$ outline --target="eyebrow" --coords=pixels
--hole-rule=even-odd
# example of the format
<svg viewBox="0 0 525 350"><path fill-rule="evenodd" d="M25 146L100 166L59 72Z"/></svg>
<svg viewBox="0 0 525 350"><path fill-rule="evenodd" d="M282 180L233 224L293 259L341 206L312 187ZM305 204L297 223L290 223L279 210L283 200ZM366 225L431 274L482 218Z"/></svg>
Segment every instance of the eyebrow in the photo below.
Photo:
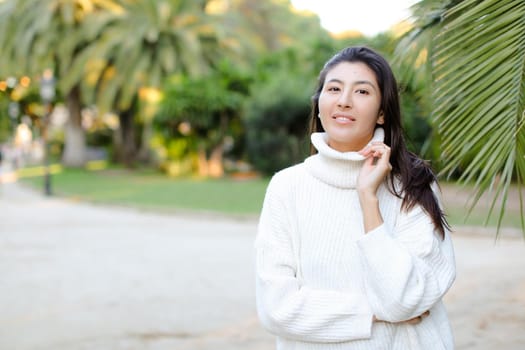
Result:
<svg viewBox="0 0 525 350"><path fill-rule="evenodd" d="M370 81L366 80L359 80L354 82L353 81L353 85L357 85L364 84L369 85L375 90L377 90L375 85ZM341 80L336 78L333 78L326 82L327 83L335 82L338 83L343 84L345 83Z"/></svg>

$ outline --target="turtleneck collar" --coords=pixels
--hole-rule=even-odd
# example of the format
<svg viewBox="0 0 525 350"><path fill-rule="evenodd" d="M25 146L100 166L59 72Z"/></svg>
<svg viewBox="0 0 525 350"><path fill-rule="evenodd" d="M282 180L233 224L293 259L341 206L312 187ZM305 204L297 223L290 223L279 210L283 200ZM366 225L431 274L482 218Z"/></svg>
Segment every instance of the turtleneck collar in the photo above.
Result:
<svg viewBox="0 0 525 350"><path fill-rule="evenodd" d="M354 189L356 186L358 174L364 162L365 158L357 152L340 152L332 148L328 144L328 135L325 133L313 133L311 136L311 141L314 147L317 149L318 153L309 157L304 161L307 169L313 176L330 185L341 188L350 189ZM384 130L381 128L377 128L370 142L377 141L384 141Z"/></svg>

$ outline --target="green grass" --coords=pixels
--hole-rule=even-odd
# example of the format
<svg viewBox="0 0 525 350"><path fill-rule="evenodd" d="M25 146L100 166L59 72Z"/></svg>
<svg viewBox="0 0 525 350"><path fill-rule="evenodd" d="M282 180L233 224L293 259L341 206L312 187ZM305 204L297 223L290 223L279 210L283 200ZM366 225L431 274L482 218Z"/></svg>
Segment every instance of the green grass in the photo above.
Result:
<svg viewBox="0 0 525 350"><path fill-rule="evenodd" d="M152 170L140 170L130 171L122 169L112 169L88 172L84 170L67 169L51 176L53 195L92 202L130 206L146 209L161 210L175 210L180 209L198 211L218 212L228 214L256 214L260 212L268 179L235 180L228 178L214 180L184 179L173 179ZM43 187L43 178L39 176L25 178L21 181L33 187Z"/></svg>
<svg viewBox="0 0 525 350"><path fill-rule="evenodd" d="M494 210L489 219L487 224L485 225L488 213L488 209L484 208L476 208L468 215L468 207L457 205L453 206L447 206L445 209L449 223L453 226L479 226L496 227L498 219L499 212L498 210ZM503 217L501 226L504 227L521 228L521 220L519 211L507 210Z"/></svg>
<svg viewBox="0 0 525 350"><path fill-rule="evenodd" d="M441 183L441 187L444 191L445 195L443 199L445 212L448 220L453 226L463 225L472 226L480 226L497 227L500 211L499 202L494 208L489 218L488 216L492 202L492 198L490 194L484 194L470 213L470 195L473 191L473 187L466 187L453 183ZM509 194L501 224L501 227L508 227L521 229L521 220L522 216L520 210L518 187L511 186Z"/></svg>
<svg viewBox="0 0 525 350"><path fill-rule="evenodd" d="M171 178L152 170L129 170L117 168L111 168L103 170L93 171L66 169L52 175L52 188L54 195L88 202L129 206L145 209L164 211L216 212L222 214L248 216L257 216L260 212L265 192L269 179L265 178L242 180L228 178L213 180L202 180L190 178L180 179ZM453 183L442 183L441 186L444 191L444 203L449 223L453 226L463 225L476 226L484 226L488 211L487 201L482 201L470 216L465 202L467 197L465 189ZM520 228L521 215L515 195L513 201L508 207L502 223L502 227ZM43 188L43 177L25 177L21 181L37 188ZM493 214L487 225L494 227L497 223L497 212Z"/></svg>

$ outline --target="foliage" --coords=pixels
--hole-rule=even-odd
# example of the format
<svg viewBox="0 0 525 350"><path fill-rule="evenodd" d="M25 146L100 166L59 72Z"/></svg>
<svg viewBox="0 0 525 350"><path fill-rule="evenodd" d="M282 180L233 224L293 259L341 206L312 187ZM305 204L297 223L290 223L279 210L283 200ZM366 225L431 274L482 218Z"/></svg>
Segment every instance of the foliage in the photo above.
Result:
<svg viewBox="0 0 525 350"><path fill-rule="evenodd" d="M159 113L156 118L158 123L178 124L185 121L189 122L199 132L205 132L209 129L220 124L221 113L232 114L237 113L243 96L248 93L249 78L238 72L225 61L218 68L209 75L199 78L191 78L180 75L175 76L167 84Z"/></svg>
<svg viewBox="0 0 525 350"><path fill-rule="evenodd" d="M403 120L403 128L405 132L409 149L414 152L424 157L430 157L432 162L435 163L431 153L429 151L430 144L433 136L432 134L433 130L431 125L430 116L426 107L426 103L425 98L417 88L411 85L406 85L402 87L400 94L401 109Z"/></svg>
<svg viewBox="0 0 525 350"><path fill-rule="evenodd" d="M258 70L259 74L258 79L251 88L251 95L245 105L246 147L248 158L256 169L266 174L271 174L278 170L303 160L308 150L308 142L305 138L307 134L310 108L310 99L315 79L313 72L306 73L301 67L301 62L296 51L289 49L264 57L259 63Z"/></svg>
<svg viewBox="0 0 525 350"><path fill-rule="evenodd" d="M271 174L283 168L303 160L307 152L304 138L307 133L308 115L310 108L308 104L308 96L282 92L281 88L297 88L297 85L293 86L286 81L287 85L275 85L267 87L266 91L260 91L261 95L250 104L255 108L260 102L260 108L247 115L247 137L246 135L248 157L256 169L266 174ZM262 101L265 97L268 101Z"/></svg>
<svg viewBox="0 0 525 350"><path fill-rule="evenodd" d="M173 74L181 74L191 76L198 76L206 73L221 57L219 48L227 52L227 45L221 46L217 18L203 13L207 1L150 1L118 0L120 11L107 12L102 16L87 16L83 23L83 29L88 42L85 49L76 58L72 66L70 74L64 81L65 86L73 84L76 79L82 79L82 91L87 101L96 104L101 113L112 111L118 113L120 121L120 131L116 154L119 160L128 165L132 165L137 155L148 161L149 151L148 146L151 133L151 119L154 113L146 112L142 106L150 105L144 108L152 109L155 102L147 91L158 90L163 84L166 78ZM141 151L137 152L138 141L142 141Z"/></svg>
<svg viewBox="0 0 525 350"><path fill-rule="evenodd" d="M39 76L45 68L52 68L58 76L63 76L68 72L72 59L85 43L78 35L79 26L88 14L114 10L117 6L113 0L44 0L35 2L30 0L7 0L0 3L0 42L4 52L0 57L0 64L3 74L19 76L24 75Z"/></svg>
<svg viewBox="0 0 525 350"><path fill-rule="evenodd" d="M96 104L102 114L109 111L121 112L123 158L133 154L136 135L133 130L137 124L133 120L137 112L139 91L144 88L160 87L164 79L174 72L191 75L203 74L220 56L218 38L217 17L204 14L206 1L196 1L76 0L45 0L36 2L25 0L17 1L9 0L0 3L0 43L5 52L0 58L0 70L5 70L6 74L40 74L44 68L53 68L57 77L58 87L64 97L76 99L77 111L70 111L70 115L76 116L80 128L80 99L85 103ZM221 45L220 50L226 50L228 45Z"/></svg>
<svg viewBox="0 0 525 350"><path fill-rule="evenodd" d="M472 204L471 211L484 193L489 192L492 197L492 206L487 217L488 221L494 208L499 204L498 223L502 222L509 189L513 180L517 181L521 198L521 187L525 179L525 130L523 126L525 122L525 2L518 0L495 0L433 1L427 0L419 2L414 10L416 28L410 32L407 43L422 44L416 39L425 33L431 33L433 40L427 41L433 77L434 116L442 141L442 156L446 163L443 174L460 174L460 180L465 183L474 183L476 191ZM521 222L525 232L525 221ZM525 209L522 204L522 214Z"/></svg>
<svg viewBox="0 0 525 350"><path fill-rule="evenodd" d="M330 35L320 26L320 19L314 15L298 15L293 11L290 0L214 0L220 2L224 7L222 15L223 31L228 34L228 38L235 38L238 45L240 45L239 54L245 58L244 64L250 64L264 54L275 52L294 46L303 49L307 49L313 43L321 39L327 40Z"/></svg>
<svg viewBox="0 0 525 350"><path fill-rule="evenodd" d="M209 67L206 56L217 51L205 54L205 50L213 48L206 43L215 41L213 26L203 15L202 3L192 1L146 1L120 0L121 11L108 13L103 16L88 16L83 23L83 28L90 43L74 62L70 74L71 78L66 78L64 84L70 86L75 78L84 77L83 88L88 100L96 102L101 111L117 110L122 111L130 108L141 87L161 87L164 77L177 73L196 75L204 73Z"/></svg>
<svg viewBox="0 0 525 350"><path fill-rule="evenodd" d="M443 136L444 154L450 161L444 170L450 172L462 167L462 180L466 182L474 181L477 188L476 202L486 190L494 190L494 206L499 196L502 200L499 217L502 218L510 184L514 176L521 186L525 180L525 108L525 2L517 0L496 1L488 0L482 2L467 0L445 13L446 25L440 34L436 51L436 61L440 63L435 68L436 84L435 97L436 105L435 116ZM525 231L525 220L522 225Z"/></svg>
<svg viewBox="0 0 525 350"><path fill-rule="evenodd" d="M9 102L7 98L6 99L4 94L0 94L0 144L6 141L9 137L12 131L12 123L9 116L7 112L8 110L8 106Z"/></svg>
<svg viewBox="0 0 525 350"><path fill-rule="evenodd" d="M392 64L401 88L401 99L406 131L409 139L412 143L412 150L431 161L434 169L441 170L443 166L443 160L441 156L441 138L437 130L436 120L432 118L433 106L432 92L434 87L434 82L431 57L433 57L435 47L434 40L438 34L444 12L458 2L457 0L423 0L414 4L411 8L412 29L408 31L398 39L392 57ZM410 91L407 97L406 90ZM425 132L427 137L422 138ZM416 126L415 131L411 126ZM405 112L407 109L412 112Z"/></svg>
<svg viewBox="0 0 525 350"><path fill-rule="evenodd" d="M243 130L238 127L240 122L241 104L249 91L250 77L234 68L229 62L223 61L212 73L201 78L192 78L178 75L173 77L166 85L163 99L154 121L157 130L161 131L167 143L170 138L184 138L187 145L185 155L189 156L200 149L204 150L208 156L219 147L228 148L227 141L236 143L240 141ZM182 159L184 153L177 153L176 159ZM165 154L170 158L169 152Z"/></svg>
<svg viewBox="0 0 525 350"><path fill-rule="evenodd" d="M92 38L86 36L84 21L89 17L104 19L110 13L118 12L121 8L114 0L44 0L40 1L24 0L7 0L0 3L0 46L4 50L0 58L0 75L29 76L34 81L38 82L43 71L49 69L53 71L58 90L56 101L62 98L66 100L69 111L69 115L64 158L64 162L74 166L82 165L84 161L85 149L84 133L81 124L81 111L83 99L79 92L78 86L84 78L73 74L72 67L75 60L87 46ZM45 128L45 123L40 121L40 126Z"/></svg>

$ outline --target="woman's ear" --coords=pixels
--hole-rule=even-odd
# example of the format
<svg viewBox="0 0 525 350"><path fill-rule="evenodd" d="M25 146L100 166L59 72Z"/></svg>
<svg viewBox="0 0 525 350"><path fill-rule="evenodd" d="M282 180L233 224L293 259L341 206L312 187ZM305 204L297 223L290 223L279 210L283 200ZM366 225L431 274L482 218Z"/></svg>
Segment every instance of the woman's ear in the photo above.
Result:
<svg viewBox="0 0 525 350"><path fill-rule="evenodd" d="M381 110L380 112L377 119L376 123L380 125L383 125L385 121L384 118L384 114Z"/></svg>

